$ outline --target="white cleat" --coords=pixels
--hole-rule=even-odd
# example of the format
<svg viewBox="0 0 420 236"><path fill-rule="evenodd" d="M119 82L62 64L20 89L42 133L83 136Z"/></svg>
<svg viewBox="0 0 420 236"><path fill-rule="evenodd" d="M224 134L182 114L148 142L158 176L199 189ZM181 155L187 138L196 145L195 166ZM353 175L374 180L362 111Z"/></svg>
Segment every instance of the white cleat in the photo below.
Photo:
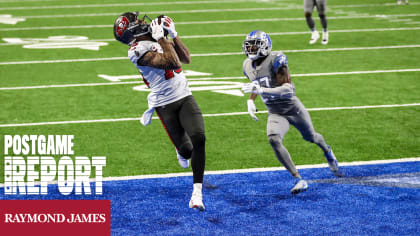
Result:
<svg viewBox="0 0 420 236"><path fill-rule="evenodd" d="M319 33L317 32L319 31L314 31L313 33L312 31L311 41L310 39L309 44L313 44L317 42L317 41L320 37Z"/></svg>
<svg viewBox="0 0 420 236"><path fill-rule="evenodd" d="M328 44L329 37L328 32L323 32L322 39L321 43L324 45Z"/></svg>
<svg viewBox="0 0 420 236"><path fill-rule="evenodd" d="M196 210L204 211L205 209L202 198L202 184L200 183L196 183L194 184L194 188L189 204L189 208L192 208Z"/></svg>
<svg viewBox="0 0 420 236"><path fill-rule="evenodd" d="M401 5L402 1L400 0L398 0L397 3L399 5Z"/></svg>
<svg viewBox="0 0 420 236"><path fill-rule="evenodd" d="M179 154L177 150L176 151L177 157L179 165L183 168L185 168L185 169L189 167L189 161L190 160L186 159Z"/></svg>
<svg viewBox="0 0 420 236"><path fill-rule="evenodd" d="M326 158L330 169L336 177L343 177L344 175L344 173L343 172L339 170L338 163L338 162L331 148L332 147L329 147L329 151L325 153L324 154L325 158Z"/></svg>
<svg viewBox="0 0 420 236"><path fill-rule="evenodd" d="M306 181L302 179L296 179L297 183L295 185L291 190L291 193L295 195L302 192L306 191L308 189L308 185Z"/></svg>

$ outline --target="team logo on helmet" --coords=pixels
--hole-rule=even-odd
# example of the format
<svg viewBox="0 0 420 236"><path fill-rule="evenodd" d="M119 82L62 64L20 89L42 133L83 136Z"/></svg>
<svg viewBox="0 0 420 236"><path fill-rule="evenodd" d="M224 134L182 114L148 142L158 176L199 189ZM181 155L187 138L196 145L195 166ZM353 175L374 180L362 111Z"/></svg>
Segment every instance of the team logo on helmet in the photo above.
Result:
<svg viewBox="0 0 420 236"><path fill-rule="evenodd" d="M117 34L121 37L122 36L124 32L127 28L129 24L129 23L128 19L124 16L123 16L117 20L117 26L116 30Z"/></svg>

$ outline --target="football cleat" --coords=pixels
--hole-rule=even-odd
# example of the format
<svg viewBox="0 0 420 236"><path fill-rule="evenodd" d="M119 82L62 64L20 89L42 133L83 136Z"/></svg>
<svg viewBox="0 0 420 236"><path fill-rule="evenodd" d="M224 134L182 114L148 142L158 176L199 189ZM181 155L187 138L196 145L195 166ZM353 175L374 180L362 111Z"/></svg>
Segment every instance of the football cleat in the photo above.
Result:
<svg viewBox="0 0 420 236"><path fill-rule="evenodd" d="M323 32L322 37L322 41L320 42L324 45L328 44L329 37L328 32Z"/></svg>
<svg viewBox="0 0 420 236"><path fill-rule="evenodd" d="M177 150L176 151L177 157L179 165L183 168L185 169L189 167L189 161L190 160L186 159L179 154Z"/></svg>
<svg viewBox="0 0 420 236"><path fill-rule="evenodd" d="M196 210L204 211L205 209L202 198L202 184L200 183L196 183L194 184L194 188L189 204L189 208L192 208Z"/></svg>
<svg viewBox="0 0 420 236"><path fill-rule="evenodd" d="M329 151L324 153L325 158L326 158L330 169L334 174L334 175L338 177L342 177L343 175L344 174L340 172L338 168L338 163L336 158L330 146L327 147L329 147Z"/></svg>
<svg viewBox="0 0 420 236"><path fill-rule="evenodd" d="M306 181L302 179L298 178L297 177L296 182L295 186L291 189L291 194L294 194L295 195L302 192L306 191L308 189L308 185Z"/></svg>
<svg viewBox="0 0 420 236"><path fill-rule="evenodd" d="M311 41L310 39L309 44L313 44L317 42L317 41L320 37L319 33L317 32L319 31L314 31L313 33L312 31Z"/></svg>

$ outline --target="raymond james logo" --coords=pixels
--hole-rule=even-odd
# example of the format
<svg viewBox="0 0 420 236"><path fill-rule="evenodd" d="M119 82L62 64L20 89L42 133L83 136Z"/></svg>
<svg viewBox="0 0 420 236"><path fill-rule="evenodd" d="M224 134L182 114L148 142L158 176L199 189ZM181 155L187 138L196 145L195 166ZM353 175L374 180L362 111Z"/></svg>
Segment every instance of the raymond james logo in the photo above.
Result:
<svg viewBox="0 0 420 236"><path fill-rule="evenodd" d="M69 157L74 154L73 148L73 144L74 135L50 135L46 136L42 135L4 135L4 174L5 178L4 183L4 193L7 195L13 194L30 195L48 194L48 183L57 180L59 192L64 195L69 195L74 191L75 195L86 194L92 194L90 182L91 175L94 168L95 176L95 194L102 195L102 171L106 164L106 156L94 156L90 158L86 156ZM39 180L39 184L34 182Z"/></svg>
<svg viewBox="0 0 420 236"><path fill-rule="evenodd" d="M9 235L13 236L22 235L41 235L45 236L66 235L98 235L103 236L110 235L110 218L111 214L110 207L110 200L0 200L0 235Z"/></svg>
<svg viewBox="0 0 420 236"><path fill-rule="evenodd" d="M44 214L40 213L40 214L36 213L32 214L26 214L22 213L14 214L4 213L4 223L8 224L11 223L70 223L106 223L107 218L105 214L67 214L69 215L59 213L49 214L50 213Z"/></svg>

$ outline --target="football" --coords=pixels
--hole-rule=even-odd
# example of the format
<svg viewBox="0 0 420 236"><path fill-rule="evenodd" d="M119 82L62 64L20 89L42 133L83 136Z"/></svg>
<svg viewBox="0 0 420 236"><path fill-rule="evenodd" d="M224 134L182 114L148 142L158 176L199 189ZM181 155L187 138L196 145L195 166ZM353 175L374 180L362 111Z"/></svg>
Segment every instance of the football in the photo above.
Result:
<svg viewBox="0 0 420 236"><path fill-rule="evenodd" d="M160 15L156 18L158 19L158 24L161 25L162 23L162 22L166 25L164 26L169 26L164 22L163 22L164 20L162 19L166 16L164 15ZM166 38L169 32L165 29L164 30L164 35Z"/></svg>

